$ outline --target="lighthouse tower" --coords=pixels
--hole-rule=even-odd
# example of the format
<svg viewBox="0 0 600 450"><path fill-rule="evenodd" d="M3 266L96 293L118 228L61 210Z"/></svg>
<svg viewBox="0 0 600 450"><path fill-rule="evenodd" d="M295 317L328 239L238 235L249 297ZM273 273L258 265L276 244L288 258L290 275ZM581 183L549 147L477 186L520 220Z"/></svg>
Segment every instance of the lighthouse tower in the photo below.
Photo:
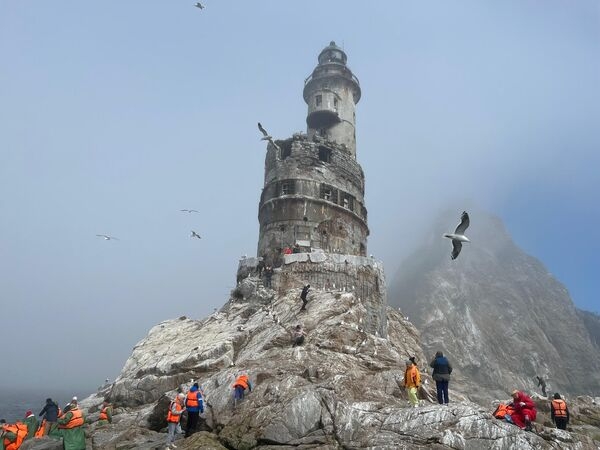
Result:
<svg viewBox="0 0 600 450"><path fill-rule="evenodd" d="M369 230L367 224L367 212L364 202L364 173L356 158L355 127L355 105L359 101L361 92L358 80L346 65L347 55L332 41L318 56L318 64L305 81L303 95L308 105L307 122L307 134L298 133L290 138L269 145L266 153L264 186L259 205L260 232L257 255L276 266L283 263L282 254L286 248L293 248L304 253L331 253L360 256L366 256Z"/></svg>
<svg viewBox="0 0 600 450"><path fill-rule="evenodd" d="M356 78L346 64L347 58L345 52L332 41L329 46L325 47L318 56L318 64L310 76L306 79L303 93L304 99L308 106L307 125L309 138L317 135L344 146L348 153L356 158L355 119L355 106L361 98L361 91L358 79Z"/></svg>

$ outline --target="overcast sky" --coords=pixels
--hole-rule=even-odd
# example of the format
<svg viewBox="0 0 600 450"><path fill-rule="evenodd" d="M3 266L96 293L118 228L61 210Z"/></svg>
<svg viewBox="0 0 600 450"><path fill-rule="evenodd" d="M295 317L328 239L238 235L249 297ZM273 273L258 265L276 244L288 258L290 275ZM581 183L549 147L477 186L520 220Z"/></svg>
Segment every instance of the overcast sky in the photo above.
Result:
<svg viewBox="0 0 600 450"><path fill-rule="evenodd" d="M464 205L481 208L501 217L518 245L541 261L569 290L577 306L598 312L600 238L597 230L600 219L600 3L596 1L376 1L244 1L204 0L205 10L194 8L193 1L167 0L85 2L0 0L0 272L2 365L0 386L50 386L86 390L116 377L133 347L155 323L182 315L201 319L225 302L234 284L238 259L242 254L255 255L258 236L257 208L263 180L265 146L255 125L258 120L278 139L305 130L306 106L302 98L303 80L313 71L319 51L333 39L348 52L348 64L361 82L362 97L357 109L357 157L365 172L370 234L368 251L384 261L390 279L427 224L446 205L457 205L457 219ZM104 241L95 234L115 235L120 241ZM202 240L189 239L192 228L202 235ZM181 208L198 209L200 214L180 213ZM415 232L415 241L398 235Z"/></svg>

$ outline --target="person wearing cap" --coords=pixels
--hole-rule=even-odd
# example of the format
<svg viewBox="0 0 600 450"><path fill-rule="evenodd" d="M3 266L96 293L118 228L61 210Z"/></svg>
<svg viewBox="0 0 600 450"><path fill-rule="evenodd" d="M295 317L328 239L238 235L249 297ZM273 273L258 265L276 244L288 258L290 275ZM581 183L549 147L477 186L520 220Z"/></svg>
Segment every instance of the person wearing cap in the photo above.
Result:
<svg viewBox="0 0 600 450"><path fill-rule="evenodd" d="M28 410L25 414L24 422L27 427L28 430L26 439L34 437L35 434L38 428L39 424L37 417L35 416L31 410Z"/></svg>
<svg viewBox="0 0 600 450"><path fill-rule="evenodd" d="M414 407L418 407L418 398L417 393L419 388L421 384L421 378L420 373L415 362L415 358L412 357L406 361L406 368L404 376L404 386L407 392L409 401Z"/></svg>
<svg viewBox="0 0 600 450"><path fill-rule="evenodd" d="M52 426L56 424L59 414L59 409L58 404L50 398L46 398L46 403L44 407L39 414L40 417L44 415L42 423L45 421L44 435L48 435Z"/></svg>
<svg viewBox="0 0 600 450"><path fill-rule="evenodd" d="M186 395L182 393L178 393L174 399L170 402L168 411L167 416L167 424L168 422L167 433L166 448L174 448L178 447L174 444L175 437L175 433L178 425L180 421L181 416L186 409L184 405Z"/></svg>
<svg viewBox="0 0 600 450"><path fill-rule="evenodd" d="M510 414L507 420L513 423L526 431L532 431L532 427L531 423L535 421L537 412L535 404L531 398L523 392L515 389L511 394L513 399L512 405L514 409L514 413Z"/></svg>
<svg viewBox="0 0 600 450"><path fill-rule="evenodd" d="M83 413L79 408L76 396L71 400L68 411L64 412L58 419L57 424L63 438L63 446L64 450L85 450L86 446L85 435L83 427L85 420Z"/></svg>
<svg viewBox="0 0 600 450"><path fill-rule="evenodd" d="M551 417L552 421L556 424L556 428L563 430L566 430L570 417L569 411L565 401L561 397L559 393L555 393L551 402Z"/></svg>
<svg viewBox="0 0 600 450"><path fill-rule="evenodd" d="M203 398L202 394L199 389L199 385L196 381L187 393L185 405L187 410L188 418L186 426L185 437L187 438L196 432L200 413L204 413Z"/></svg>

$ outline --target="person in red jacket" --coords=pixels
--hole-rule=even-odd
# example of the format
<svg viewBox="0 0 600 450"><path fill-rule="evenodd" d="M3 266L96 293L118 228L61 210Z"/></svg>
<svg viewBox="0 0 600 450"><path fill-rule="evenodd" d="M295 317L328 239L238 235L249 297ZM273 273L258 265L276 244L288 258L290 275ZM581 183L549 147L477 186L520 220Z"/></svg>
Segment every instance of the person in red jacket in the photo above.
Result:
<svg viewBox="0 0 600 450"><path fill-rule="evenodd" d="M536 406L532 399L522 391L514 390L512 393L513 400L512 405L515 411L510 416L509 422L510 421L521 428L527 431L531 431L532 427L531 422L535 421L536 417Z"/></svg>

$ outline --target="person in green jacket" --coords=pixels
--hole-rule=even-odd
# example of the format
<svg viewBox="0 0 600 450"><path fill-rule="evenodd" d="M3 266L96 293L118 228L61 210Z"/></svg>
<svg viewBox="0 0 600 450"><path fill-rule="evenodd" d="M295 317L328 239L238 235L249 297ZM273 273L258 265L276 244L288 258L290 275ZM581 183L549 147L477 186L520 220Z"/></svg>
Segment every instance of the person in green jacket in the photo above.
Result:
<svg viewBox="0 0 600 450"><path fill-rule="evenodd" d="M25 415L24 423L27 425L28 431L26 439L29 439L33 437L39 426L39 423L37 418L33 413L31 410L28 410Z"/></svg>
<svg viewBox="0 0 600 450"><path fill-rule="evenodd" d="M73 397L73 400L71 401L69 410L60 417L58 419L57 423L63 437L63 444L64 450L86 450L86 441L83 426L85 422L85 418L82 411L78 408L77 397Z"/></svg>
<svg viewBox="0 0 600 450"><path fill-rule="evenodd" d="M106 400L104 400L99 417L98 422L99 425L105 425L111 423L112 423L112 411L113 409L111 404Z"/></svg>

